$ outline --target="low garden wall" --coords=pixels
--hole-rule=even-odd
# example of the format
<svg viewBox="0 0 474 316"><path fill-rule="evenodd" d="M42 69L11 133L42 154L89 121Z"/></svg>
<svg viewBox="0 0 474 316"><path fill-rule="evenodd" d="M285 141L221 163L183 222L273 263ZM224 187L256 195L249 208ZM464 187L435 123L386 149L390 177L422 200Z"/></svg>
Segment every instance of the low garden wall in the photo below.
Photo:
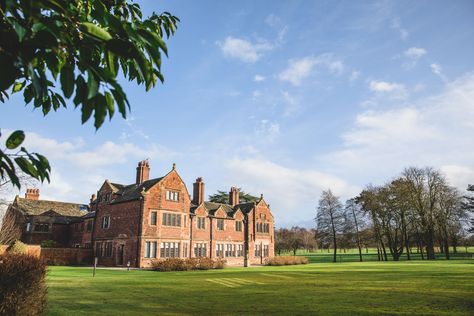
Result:
<svg viewBox="0 0 474 316"><path fill-rule="evenodd" d="M39 257L45 264L50 265L81 265L92 264L93 258L93 253L92 249L78 248L42 248L38 245L27 245L27 254L32 256ZM8 246L4 245L0 245L0 255L7 251Z"/></svg>

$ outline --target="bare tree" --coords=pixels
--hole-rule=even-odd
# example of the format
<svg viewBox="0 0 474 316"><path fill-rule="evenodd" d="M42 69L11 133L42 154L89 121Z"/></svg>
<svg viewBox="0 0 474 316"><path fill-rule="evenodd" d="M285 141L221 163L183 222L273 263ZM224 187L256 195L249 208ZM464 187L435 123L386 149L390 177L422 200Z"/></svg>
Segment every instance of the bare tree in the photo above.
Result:
<svg viewBox="0 0 474 316"><path fill-rule="evenodd" d="M353 198L346 201L345 211L346 213L346 217L349 218L351 217L353 221L353 228L355 231L357 247L359 251L359 261L362 262L363 260L362 256L362 252L361 239L359 231L359 224L361 217L360 207L356 204L356 202L354 198Z"/></svg>
<svg viewBox="0 0 474 316"><path fill-rule="evenodd" d="M432 260L435 259L435 253L434 249L435 239L435 221L436 211L439 201L441 192L446 185L446 181L439 171L429 167L425 168L421 168L409 167L402 173L408 185L407 196L411 206L416 213L418 218L423 241L426 248L426 255L428 260Z"/></svg>
<svg viewBox="0 0 474 316"><path fill-rule="evenodd" d="M323 191L321 196L317 210L317 214L316 218L318 234L329 236L330 235L332 239L333 247L334 251L333 256L333 262L336 262L337 250L337 236L341 229L343 216L342 209L342 205L338 198L330 190Z"/></svg>

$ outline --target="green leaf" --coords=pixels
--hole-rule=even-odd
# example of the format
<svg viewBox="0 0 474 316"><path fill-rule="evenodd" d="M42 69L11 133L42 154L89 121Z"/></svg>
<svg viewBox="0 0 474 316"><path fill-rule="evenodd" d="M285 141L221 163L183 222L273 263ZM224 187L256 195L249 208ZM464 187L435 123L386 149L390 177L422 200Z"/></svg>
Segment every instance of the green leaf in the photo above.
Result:
<svg viewBox="0 0 474 316"><path fill-rule="evenodd" d="M94 108L93 99L92 100L86 101L83 102L81 110L82 114L81 119L82 124L83 124L88 121L91 115Z"/></svg>
<svg viewBox="0 0 474 316"><path fill-rule="evenodd" d="M115 108L114 100L113 97L111 93L107 91L106 93L105 91L105 98L108 110L109 115L109 119L113 119L112 118L114 114Z"/></svg>
<svg viewBox="0 0 474 316"><path fill-rule="evenodd" d="M26 29L20 24L16 21L13 21L13 26L20 42L22 42L23 39L26 34Z"/></svg>
<svg viewBox="0 0 474 316"><path fill-rule="evenodd" d="M12 89L12 94L18 92L22 90L26 83L26 81L22 81L24 82L15 82Z"/></svg>
<svg viewBox="0 0 474 316"><path fill-rule="evenodd" d="M35 178L38 178L38 172L31 162L25 158L23 157L18 157L14 159L14 160L18 166L19 166L22 171Z"/></svg>
<svg viewBox="0 0 474 316"><path fill-rule="evenodd" d="M91 99L97 95L99 87L99 85L94 75L89 70L88 75L88 79L87 86L88 94L87 98L90 99Z"/></svg>
<svg viewBox="0 0 474 316"><path fill-rule="evenodd" d="M76 86L77 86L76 90L76 94L73 100L74 103L76 107L81 103L84 101L87 91L87 87L84 79L82 75L78 75L77 79L76 80Z"/></svg>
<svg viewBox="0 0 474 316"><path fill-rule="evenodd" d="M34 97L34 93L33 84L29 84L25 89L23 93L24 99L25 104L29 104L33 98Z"/></svg>
<svg viewBox="0 0 474 316"><path fill-rule="evenodd" d="M24 132L20 130L18 130L14 132L7 138L6 145L7 149L13 150L23 143L25 136Z"/></svg>
<svg viewBox="0 0 474 316"><path fill-rule="evenodd" d="M75 79L74 76L74 68L68 65L64 65L61 70L60 81L62 90L66 98L70 98L74 90Z"/></svg>
<svg viewBox="0 0 474 316"><path fill-rule="evenodd" d="M95 104L95 109L94 116L95 122L94 120L94 125L98 130L100 127L103 123L107 114L107 109L105 97L101 94L96 95Z"/></svg>
<svg viewBox="0 0 474 316"><path fill-rule="evenodd" d="M0 67L1 71L0 80L0 90L5 90L7 89L13 84L20 74L19 70L14 66L14 59L7 55L0 52Z"/></svg>
<svg viewBox="0 0 474 316"><path fill-rule="evenodd" d="M101 40L106 41L108 41L112 39L112 37L107 30L104 29L92 23L88 22L83 22L80 27L81 30L89 35Z"/></svg>

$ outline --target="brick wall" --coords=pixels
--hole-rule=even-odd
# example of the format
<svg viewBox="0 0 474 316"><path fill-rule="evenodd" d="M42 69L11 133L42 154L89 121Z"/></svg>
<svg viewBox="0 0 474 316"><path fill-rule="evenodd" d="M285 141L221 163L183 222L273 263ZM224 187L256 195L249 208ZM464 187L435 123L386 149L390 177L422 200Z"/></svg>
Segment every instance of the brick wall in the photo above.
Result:
<svg viewBox="0 0 474 316"><path fill-rule="evenodd" d="M47 265L73 265L92 264L92 249L68 248L42 248L38 245L27 245L27 254L33 256L41 258ZM0 245L0 255L6 252L8 245Z"/></svg>

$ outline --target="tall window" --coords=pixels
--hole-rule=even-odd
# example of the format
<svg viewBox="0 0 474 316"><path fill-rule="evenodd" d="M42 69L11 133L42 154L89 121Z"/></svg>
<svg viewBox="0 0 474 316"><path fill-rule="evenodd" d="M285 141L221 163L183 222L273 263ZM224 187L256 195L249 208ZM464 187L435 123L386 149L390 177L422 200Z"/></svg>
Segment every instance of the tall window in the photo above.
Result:
<svg viewBox="0 0 474 316"><path fill-rule="evenodd" d="M265 257L269 257L269 245L263 245L263 256Z"/></svg>
<svg viewBox="0 0 474 316"><path fill-rule="evenodd" d="M185 242L183 242L182 245L182 249L183 257L186 257L184 258L188 257L188 244Z"/></svg>
<svg viewBox="0 0 474 316"><path fill-rule="evenodd" d="M194 245L194 251L195 257L205 257L207 254L207 248L206 243L198 243Z"/></svg>
<svg viewBox="0 0 474 316"><path fill-rule="evenodd" d="M200 229L205 229L205 219L207 218L203 217L198 217L197 220L197 228Z"/></svg>
<svg viewBox="0 0 474 316"><path fill-rule="evenodd" d="M145 241L145 250L144 257L147 258L156 258L156 256L157 242L155 241L149 242L151 241L147 241L146 243Z"/></svg>
<svg viewBox="0 0 474 316"><path fill-rule="evenodd" d="M228 244L226 245L226 249L225 256L228 257L235 257L236 255L236 245L234 244Z"/></svg>
<svg viewBox="0 0 474 316"><path fill-rule="evenodd" d="M166 200L175 201L179 201L179 192L173 191L166 191Z"/></svg>
<svg viewBox="0 0 474 316"><path fill-rule="evenodd" d="M173 226L177 227L181 226L181 214L163 213L163 216L162 225L167 226Z"/></svg>
<svg viewBox="0 0 474 316"><path fill-rule="evenodd" d="M110 216L104 216L102 219L101 227L104 229L108 229L110 226Z"/></svg>
<svg viewBox="0 0 474 316"><path fill-rule="evenodd" d="M235 230L241 232L242 230L242 221L236 221L235 224Z"/></svg>
<svg viewBox="0 0 474 316"><path fill-rule="evenodd" d="M243 246L245 245L240 244L238 245L237 246L237 257L242 257L243 255Z"/></svg>
<svg viewBox="0 0 474 316"><path fill-rule="evenodd" d="M160 245L160 257L165 258L169 258L180 257L180 247L179 242L162 242Z"/></svg>
<svg viewBox="0 0 474 316"><path fill-rule="evenodd" d="M104 257L111 257L112 255L112 244L113 246L112 242L106 242L105 245Z"/></svg>
<svg viewBox="0 0 474 316"><path fill-rule="evenodd" d="M261 245L257 244L256 244L255 247L255 257L260 257L261 255L261 250L262 252Z"/></svg>
<svg viewBox="0 0 474 316"><path fill-rule="evenodd" d="M269 229L270 229L269 223L256 223L256 228L257 232L264 233L269 233Z"/></svg>
<svg viewBox="0 0 474 316"><path fill-rule="evenodd" d="M217 219L217 230L224 230L224 219Z"/></svg>
<svg viewBox="0 0 474 316"><path fill-rule="evenodd" d="M154 211L150 213L150 225L157 225L157 212Z"/></svg>
<svg viewBox="0 0 474 316"><path fill-rule="evenodd" d="M216 257L223 257L224 255L224 244L217 244L216 247Z"/></svg>

